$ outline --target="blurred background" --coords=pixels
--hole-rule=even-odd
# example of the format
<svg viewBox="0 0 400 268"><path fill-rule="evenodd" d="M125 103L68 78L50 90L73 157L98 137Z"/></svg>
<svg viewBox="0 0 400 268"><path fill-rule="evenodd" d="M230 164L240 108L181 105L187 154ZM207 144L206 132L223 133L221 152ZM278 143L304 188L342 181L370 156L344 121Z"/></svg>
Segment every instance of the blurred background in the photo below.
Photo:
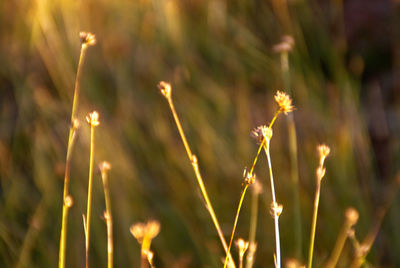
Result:
<svg viewBox="0 0 400 268"><path fill-rule="evenodd" d="M331 154L326 161L327 171L323 179L313 265L320 268L327 261L344 220L345 209L351 206L359 210L360 218L355 228L357 238L362 241L373 228L380 230L366 262L371 267L400 267L400 199L396 194L395 176L399 169L400 153L400 6L398 0L271 0L265 1L189 0L119 0L74 1L66 0L0 1L0 178L0 267L55 267L57 263L62 210L63 177L74 83L80 48L79 31L90 31L96 35L97 45L88 49L83 71L78 113L81 125L73 154L70 191L75 201L68 218L67 267L82 267L85 262L85 242L82 215L86 210L90 137L90 130L84 119L88 111L99 110L101 124L96 130L95 163L108 160L113 167L110 173L111 200L114 217L115 267L139 267L141 247L128 231L131 224L153 218L161 222L161 231L152 244L156 267L220 267L224 253L211 220L203 203L190 162L187 158L166 101L155 85L161 80L171 81L173 99L193 152L198 157L205 184L227 240L230 234L241 191L243 169L251 165L259 145L249 137L252 129L271 120L277 108L273 96L278 89L290 92L296 109L293 114L297 133L298 149L300 222L296 221L292 189L287 117L281 115L275 124L271 152L278 201L285 206L280 221L283 261L293 258L306 263L315 188L315 170L318 164L317 145L324 142L331 147ZM273 221L269 213L270 189L265 155L261 155L256 168L257 177L263 188L259 206L255 267L273 267L274 241ZM100 175L96 171L94 179L91 262L93 268L106 265L106 226L102 217L105 205ZM291 35L296 43L289 55L289 76L282 73L281 56L272 49L284 35ZM251 186L239 219L236 237L249 238ZM351 243L346 242L338 267L347 267L355 255ZM237 259L237 250L233 246L232 254ZM300 241L295 230L300 226Z"/></svg>

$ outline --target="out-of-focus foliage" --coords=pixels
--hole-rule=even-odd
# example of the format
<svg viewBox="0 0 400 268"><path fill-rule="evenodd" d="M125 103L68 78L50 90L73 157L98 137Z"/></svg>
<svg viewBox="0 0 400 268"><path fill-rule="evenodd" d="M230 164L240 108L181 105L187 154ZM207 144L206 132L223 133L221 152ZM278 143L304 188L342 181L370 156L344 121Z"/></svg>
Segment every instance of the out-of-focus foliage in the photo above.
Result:
<svg viewBox="0 0 400 268"><path fill-rule="evenodd" d="M81 125L73 155L70 192L75 201L69 216L67 251L67 267L83 267L85 256L82 215L86 208L90 130L84 119L86 114L94 109L99 111L101 124L96 130L96 164L107 159L113 167L110 173L111 201L114 215L116 267L137 267L141 261L139 245L129 232L130 224L152 218L161 221L161 232L152 244L156 267L220 267L224 253L198 190L194 175L165 100L156 88L158 81L165 80L172 83L172 95L193 152L197 155L207 188L225 235L229 237L240 194L243 168L250 165L258 147L249 135L252 129L271 120L276 107L272 97L277 89L290 92L296 107L294 116L297 128L303 248L300 256L296 256L287 127L285 116L278 118L271 143L271 151L278 201L285 206L280 218L283 259L296 257L306 262L315 185L315 169L319 163L315 147L324 141L333 149L326 162L327 172L323 181L317 230L314 265L319 268L327 260L343 222L345 209L352 205L361 213L355 234L361 241L375 223L379 211L395 188L393 181L399 167L400 153L399 82L395 75L399 72L399 7L395 0L357 6L357 1L256 1L98 0L94 1L50 0L0 1L0 240L0 267L55 267L57 263L61 218L63 175L74 82L79 53L79 31L96 33L97 45L89 49L84 67L79 112ZM255 171L264 188L260 206L257 235L256 267L272 267L274 248L273 222L269 213L270 195L265 157L262 155ZM399 199L395 198L385 218L376 242L367 259L369 263L400 267ZM106 263L106 228L103 218L104 200L100 175L96 172L94 186L91 267L100 267ZM279 54L274 53L272 48L284 34L291 34L297 43L290 55L290 89L284 89ZM248 238L251 195L247 195L241 214L236 237ZM365 24L363 13L384 17L370 32ZM346 267L355 253L348 242L339 264Z"/></svg>

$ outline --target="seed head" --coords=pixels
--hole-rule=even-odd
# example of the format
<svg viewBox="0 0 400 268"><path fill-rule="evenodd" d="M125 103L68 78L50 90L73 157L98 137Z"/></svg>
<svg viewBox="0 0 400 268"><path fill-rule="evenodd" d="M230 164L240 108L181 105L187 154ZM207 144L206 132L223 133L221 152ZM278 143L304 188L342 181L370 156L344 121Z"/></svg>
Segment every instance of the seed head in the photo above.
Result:
<svg viewBox="0 0 400 268"><path fill-rule="evenodd" d="M278 53L286 52L290 52L293 49L295 42L292 36L288 35L283 35L281 39L281 42L277 44L273 47L273 50Z"/></svg>
<svg viewBox="0 0 400 268"><path fill-rule="evenodd" d="M159 233L160 231L160 223L157 221L153 220L148 222L147 223L146 228L146 232L147 236L151 239L155 238Z"/></svg>
<svg viewBox="0 0 400 268"><path fill-rule="evenodd" d="M158 87L165 98L169 99L171 96L171 90L172 92L171 85L169 83L162 81L160 83L159 81Z"/></svg>
<svg viewBox="0 0 400 268"><path fill-rule="evenodd" d="M66 207L70 208L72 207L74 202L72 196L68 195L65 197L65 198L64 202L66 206Z"/></svg>
<svg viewBox="0 0 400 268"><path fill-rule="evenodd" d="M259 144L262 143L262 142L264 138L268 140L269 140L273 137L272 136L273 133L271 128L270 128L265 125L261 125L256 128L251 132L251 136L256 139Z"/></svg>
<svg viewBox="0 0 400 268"><path fill-rule="evenodd" d="M157 236L160 230L160 224L158 221L152 220L145 223L138 223L134 224L130 227L130 231L131 233L138 241L141 244L145 238L149 240L151 240Z"/></svg>
<svg viewBox="0 0 400 268"><path fill-rule="evenodd" d="M130 227L130 231L133 236L137 239L140 244L141 244L145 235L145 233L146 225L143 223L136 223Z"/></svg>
<svg viewBox="0 0 400 268"><path fill-rule="evenodd" d="M352 226L356 224L358 220L359 216L359 214L357 210L351 207L347 209L345 213L346 220L349 222L350 226Z"/></svg>
<svg viewBox="0 0 400 268"><path fill-rule="evenodd" d="M242 238L240 238L236 241L236 245L238 249L239 253L239 257L242 259L249 246L249 242L244 241Z"/></svg>
<svg viewBox="0 0 400 268"><path fill-rule="evenodd" d="M292 100L289 95L288 96L285 92L279 91L277 91L274 97L279 107L280 111L287 115L287 113L291 112L294 110L294 106L292 106Z"/></svg>
<svg viewBox="0 0 400 268"><path fill-rule="evenodd" d="M247 173L246 171L246 174L245 183L251 185L249 184L254 184L256 180L256 175L253 173Z"/></svg>
<svg viewBox="0 0 400 268"><path fill-rule="evenodd" d="M281 204L276 203L272 202L271 205L271 212L270 210L271 215L273 218L278 217L280 216L283 210L283 205Z"/></svg>
<svg viewBox="0 0 400 268"><path fill-rule="evenodd" d="M99 119L99 115L97 111L93 111L93 112L88 114L86 117L87 122L92 126L90 127L95 127L99 125L100 124Z"/></svg>
<svg viewBox="0 0 400 268"><path fill-rule="evenodd" d="M111 164L109 162L105 161L101 162L99 165L99 169L101 173L105 173L109 171L111 168Z"/></svg>
<svg viewBox="0 0 400 268"><path fill-rule="evenodd" d="M329 154L330 153L330 149L327 145L323 144L321 146L320 144L317 148L319 154L320 160L320 166L323 166L324 161Z"/></svg>
<svg viewBox="0 0 400 268"><path fill-rule="evenodd" d="M87 32L80 32L80 38L82 46L94 46L96 43L96 38L94 34Z"/></svg>

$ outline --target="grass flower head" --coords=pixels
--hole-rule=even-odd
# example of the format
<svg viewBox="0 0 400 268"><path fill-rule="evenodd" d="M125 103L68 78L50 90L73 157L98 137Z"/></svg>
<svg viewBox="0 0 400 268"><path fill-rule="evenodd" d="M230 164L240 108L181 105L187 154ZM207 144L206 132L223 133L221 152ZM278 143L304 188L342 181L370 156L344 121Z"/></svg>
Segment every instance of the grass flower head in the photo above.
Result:
<svg viewBox="0 0 400 268"><path fill-rule="evenodd" d="M158 87L160 90L160 91L165 98L169 99L171 96L171 84L164 81L160 81L162 82L159 82Z"/></svg>
<svg viewBox="0 0 400 268"><path fill-rule="evenodd" d="M80 32L80 36L81 44L84 46L94 46L96 43L96 38L94 34L87 32Z"/></svg>
<svg viewBox="0 0 400 268"><path fill-rule="evenodd" d="M285 92L279 91L277 91L274 97L279 107L280 111L287 115L287 113L291 112L294 110L294 106L292 104L292 100L289 95L288 96Z"/></svg>
<svg viewBox="0 0 400 268"><path fill-rule="evenodd" d="M93 127L95 127L99 125L100 124L99 119L99 115L97 111L93 111L93 112L88 114L86 117L87 122Z"/></svg>

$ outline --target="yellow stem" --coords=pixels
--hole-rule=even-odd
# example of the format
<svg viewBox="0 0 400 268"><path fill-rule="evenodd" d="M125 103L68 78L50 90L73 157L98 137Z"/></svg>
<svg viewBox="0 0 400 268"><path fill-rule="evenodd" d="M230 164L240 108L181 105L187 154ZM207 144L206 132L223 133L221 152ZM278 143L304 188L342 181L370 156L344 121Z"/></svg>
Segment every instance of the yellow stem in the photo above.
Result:
<svg viewBox="0 0 400 268"><path fill-rule="evenodd" d="M311 268L312 266L313 252L314 248L314 244L316 228L318 211L320 194L321 182L321 181L318 177L317 179L317 183L315 195L314 206L312 224L310 238L310 243L308 261L308 266L306 267Z"/></svg>
<svg viewBox="0 0 400 268"><path fill-rule="evenodd" d="M75 83L73 100L71 118L67 150L66 163L65 170L64 183L63 198L62 221L60 240L59 255L59 268L65 268L65 256L67 233L68 215L69 207L65 204L65 200L69 193L70 172L70 168L71 156L75 138L76 132L74 122L76 118L76 114L78 106L79 95L80 91L80 82L82 74L82 68L86 53L87 46L83 44L81 47L80 54Z"/></svg>
<svg viewBox="0 0 400 268"><path fill-rule="evenodd" d="M87 205L86 222L86 244L85 242L86 248L86 268L89 268L89 257L90 237L90 233L91 213L92 195L93 173L94 151L94 132L95 126L91 124L91 128L90 149L90 159L89 172L88 193Z"/></svg>
<svg viewBox="0 0 400 268"><path fill-rule="evenodd" d="M235 266L233 259L230 253L229 253L227 245L221 228L218 221L204 185L202 177L199 170L197 159L192 153L189 146L185 135L178 116L176 111L171 97L167 98L167 99L177 127L188 156L188 157L192 164L196 177L199 186L205 202L206 203L206 207L209 212L212 219L214 225L216 229L222 245L224 249L226 254L228 254L230 260L232 265Z"/></svg>
<svg viewBox="0 0 400 268"><path fill-rule="evenodd" d="M246 191L249 185L246 181L246 183L241 195L241 196L234 222L233 228L231 234L230 240L228 248L228 252L230 253L231 246L233 241L234 235L236 228L239 216L239 215L244 198ZM226 267L228 260L228 255L227 253L224 264L224 268ZM241 262L242 264L242 261Z"/></svg>
<svg viewBox="0 0 400 268"><path fill-rule="evenodd" d="M113 227L112 214L110 196L108 178L108 174L106 171L102 172L102 178L104 190L105 197L106 213L105 217L107 228L107 252L108 256L107 261L107 266L108 268L112 268L113 266Z"/></svg>

